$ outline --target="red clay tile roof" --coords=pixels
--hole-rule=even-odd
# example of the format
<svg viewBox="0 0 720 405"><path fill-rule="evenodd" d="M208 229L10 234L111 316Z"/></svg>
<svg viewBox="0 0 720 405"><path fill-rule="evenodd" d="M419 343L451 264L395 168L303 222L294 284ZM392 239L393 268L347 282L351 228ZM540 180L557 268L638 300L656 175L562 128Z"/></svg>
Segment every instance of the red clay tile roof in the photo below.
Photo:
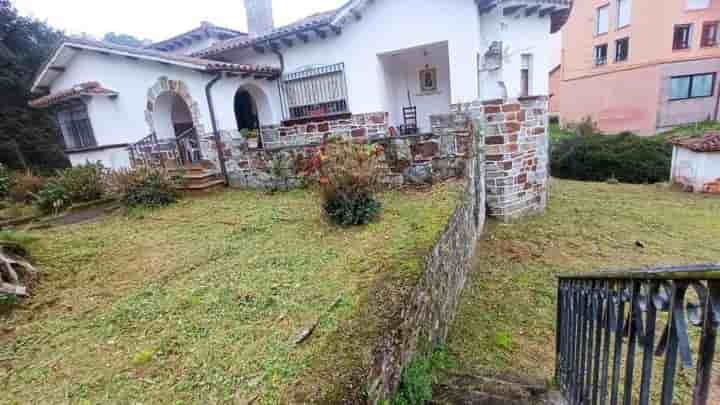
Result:
<svg viewBox="0 0 720 405"><path fill-rule="evenodd" d="M140 57L144 56L162 59L170 61L195 65L209 71L225 71L255 73L279 73L280 69L272 66L244 64L228 63L188 56L172 54L165 52L148 49L141 49L111 44L104 42L85 39L78 39L72 38L65 43L70 46L74 44L107 49L126 53L139 56Z"/></svg>
<svg viewBox="0 0 720 405"><path fill-rule="evenodd" d="M280 68L274 66L247 64L228 63L188 56L167 53L150 49L135 48L113 44L105 42L80 38L67 38L52 54L57 55L66 48L73 49L96 51L102 53L112 53L140 59L153 60L209 72L227 72L248 73L272 77L280 74ZM37 86L54 60L54 56L49 58L39 72L34 81L33 92L37 91Z"/></svg>
<svg viewBox="0 0 720 405"><path fill-rule="evenodd" d="M720 152L720 131L708 131L704 136L695 138L685 138L673 140L672 144L689 149L696 152Z"/></svg>
<svg viewBox="0 0 720 405"><path fill-rule="evenodd" d="M165 40L153 43L145 47L147 49L164 50L163 48L170 46L174 43L187 38L192 38L197 35L214 36L224 39L229 39L229 37L247 37L247 33L215 25L209 22L203 21L200 26L184 33L177 35Z"/></svg>
<svg viewBox="0 0 720 405"><path fill-rule="evenodd" d="M36 99L29 102L29 105L34 108L44 108L70 100L79 98L83 96L116 96L118 93L112 90L102 87L99 82L87 82L76 85L69 89L62 90Z"/></svg>
<svg viewBox="0 0 720 405"><path fill-rule="evenodd" d="M195 57L204 57L213 56L223 52L235 49L249 47L255 44L285 36L294 34L302 31L329 25L342 9L342 8L320 13L317 13L271 31L262 35L249 38L245 37L234 38L217 43L205 49L199 51L192 54Z"/></svg>

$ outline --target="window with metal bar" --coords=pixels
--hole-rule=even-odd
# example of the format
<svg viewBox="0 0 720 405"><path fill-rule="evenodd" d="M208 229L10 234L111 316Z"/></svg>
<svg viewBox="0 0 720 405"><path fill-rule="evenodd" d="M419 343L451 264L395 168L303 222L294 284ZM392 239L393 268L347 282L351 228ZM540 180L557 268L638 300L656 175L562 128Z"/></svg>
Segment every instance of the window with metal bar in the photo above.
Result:
<svg viewBox="0 0 720 405"><path fill-rule="evenodd" d="M281 84L286 108L286 117L290 119L298 119L329 115L349 112L347 97L347 88L343 63L338 64L307 68L284 76Z"/></svg>
<svg viewBox="0 0 720 405"><path fill-rule="evenodd" d="M594 57L595 65L598 66L605 65L607 62L608 49L608 45L607 44L603 44L601 45L595 46L594 51Z"/></svg>
<svg viewBox="0 0 720 405"><path fill-rule="evenodd" d="M626 61L629 56L629 51L630 41L628 37L616 40L615 47L615 61L618 62Z"/></svg>
<svg viewBox="0 0 720 405"><path fill-rule="evenodd" d="M688 49L690 48L692 28L692 24L686 24L682 25L676 25L674 29L673 44L673 49L676 50Z"/></svg>
<svg viewBox="0 0 720 405"><path fill-rule="evenodd" d="M703 29L701 43L701 47L713 47L718 46L720 39L720 21L714 21L712 22L705 22L703 25Z"/></svg>
<svg viewBox="0 0 720 405"><path fill-rule="evenodd" d="M87 105L80 101L63 106L57 113L57 118L62 134L66 149L77 149L88 148L97 146L92 127L87 111Z"/></svg>

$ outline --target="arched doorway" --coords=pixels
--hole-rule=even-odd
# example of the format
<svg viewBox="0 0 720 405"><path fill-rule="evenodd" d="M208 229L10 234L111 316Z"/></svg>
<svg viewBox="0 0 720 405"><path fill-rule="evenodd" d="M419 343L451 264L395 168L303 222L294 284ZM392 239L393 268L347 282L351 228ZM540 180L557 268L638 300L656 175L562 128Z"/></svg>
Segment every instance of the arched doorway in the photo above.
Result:
<svg viewBox="0 0 720 405"><path fill-rule="evenodd" d="M157 142L159 147L168 149L160 152L168 157L177 158L179 164L187 164L200 161L202 157L200 139L205 133L205 129L202 123L201 113L199 105L193 98L186 83L180 80L176 80L160 77L148 91L148 95L145 114L150 133Z"/></svg>
<svg viewBox="0 0 720 405"><path fill-rule="evenodd" d="M250 134L257 135L257 147L262 149L262 142L259 133L260 126L257 103L248 90L244 89L239 89L236 93L234 99L234 109L238 130L246 135Z"/></svg>
<svg viewBox="0 0 720 405"><path fill-rule="evenodd" d="M181 96L174 92L169 91L161 94L157 97L153 114L153 119L155 127L155 132L158 140L165 141L170 145L174 143L177 148L177 153L178 163L184 165L195 163L201 160L200 144L197 129L195 126L190 108L187 103Z"/></svg>

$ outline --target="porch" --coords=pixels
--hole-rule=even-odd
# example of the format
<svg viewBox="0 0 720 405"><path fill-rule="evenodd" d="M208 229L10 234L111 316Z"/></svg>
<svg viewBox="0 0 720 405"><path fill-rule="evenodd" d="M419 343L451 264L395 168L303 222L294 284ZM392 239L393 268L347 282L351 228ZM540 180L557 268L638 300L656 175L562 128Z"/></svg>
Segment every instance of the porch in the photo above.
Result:
<svg viewBox="0 0 720 405"><path fill-rule="evenodd" d="M441 42L411 48L396 50L378 55L382 68L385 90L385 108L389 115L389 126L395 129L399 135L407 135L415 133L432 133L430 118L433 115L448 113L451 102L451 87L448 42Z"/></svg>

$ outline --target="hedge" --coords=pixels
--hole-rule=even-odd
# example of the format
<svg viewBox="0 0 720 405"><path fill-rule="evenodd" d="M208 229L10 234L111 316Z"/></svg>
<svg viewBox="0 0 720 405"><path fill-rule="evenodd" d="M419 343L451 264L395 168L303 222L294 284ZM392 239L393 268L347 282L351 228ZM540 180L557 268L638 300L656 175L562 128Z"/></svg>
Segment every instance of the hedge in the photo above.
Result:
<svg viewBox="0 0 720 405"><path fill-rule="evenodd" d="M627 132L615 135L576 135L557 138L553 145L551 155L551 168L553 176L561 178L588 181L605 181L609 179L616 179L621 182L638 184L663 182L668 180L670 175L672 155L672 146L664 136L642 137Z"/></svg>

